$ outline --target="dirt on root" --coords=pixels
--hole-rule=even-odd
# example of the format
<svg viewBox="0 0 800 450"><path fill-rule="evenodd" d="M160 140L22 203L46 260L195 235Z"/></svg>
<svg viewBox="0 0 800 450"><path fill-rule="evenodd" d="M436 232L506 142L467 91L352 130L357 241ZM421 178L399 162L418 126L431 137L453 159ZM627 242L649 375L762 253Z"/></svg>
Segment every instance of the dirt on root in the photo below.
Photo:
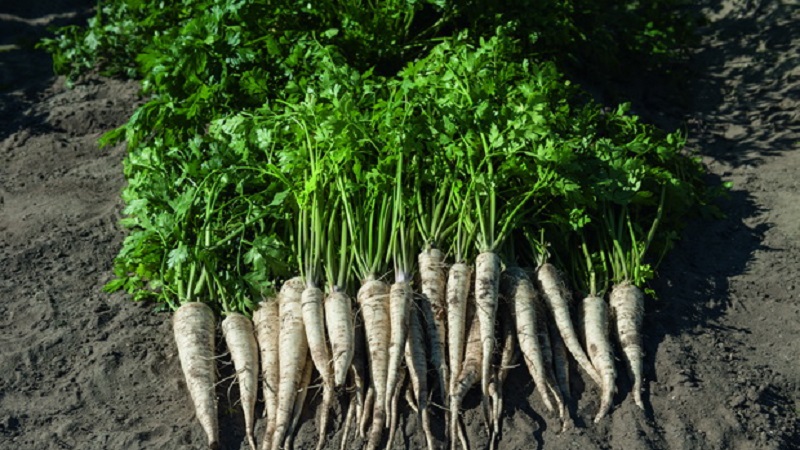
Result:
<svg viewBox="0 0 800 450"><path fill-rule="evenodd" d="M611 416L596 424L592 422L600 394L573 369L570 408L576 426L564 432L544 408L523 366L513 369L507 383L501 449L559 448L690 449L800 449L800 269L800 197L798 186L800 167L800 9L796 0L706 0L699 3L708 20L689 68L689 82L679 95L645 79L624 80L636 113L666 128L685 127L691 149L699 152L708 166L710 183L734 182L729 196L723 202L724 220L690 222L683 239L661 266L654 287L659 299L648 299L645 323L645 412L638 409L630 398L630 382L622 370ZM51 26L85 22L95 2L84 0L54 0L0 5L0 449L204 449L206 439L194 415L182 376L167 314L154 313L152 305L131 303L124 295L106 295L100 289L111 278L111 265L125 233L120 227L123 146L99 149L96 142L102 133L123 123L141 102L137 83L92 76L67 89L62 78L53 77L49 57L32 46ZM223 449L246 449L235 385L224 379L218 387ZM483 448L488 440L476 395L466 398L464 421L472 448ZM416 417L404 408L394 448L424 448L424 442ZM307 414L295 440L296 448L312 448L317 435L312 412ZM340 404L328 436L329 448L338 448L344 411ZM444 437L441 410L436 412L434 435Z"/></svg>

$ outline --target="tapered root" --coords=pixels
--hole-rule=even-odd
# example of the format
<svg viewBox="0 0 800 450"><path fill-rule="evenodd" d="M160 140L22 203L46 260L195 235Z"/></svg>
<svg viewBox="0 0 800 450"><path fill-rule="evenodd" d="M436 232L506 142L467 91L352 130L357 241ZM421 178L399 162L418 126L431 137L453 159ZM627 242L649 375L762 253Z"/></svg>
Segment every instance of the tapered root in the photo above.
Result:
<svg viewBox="0 0 800 450"><path fill-rule="evenodd" d="M240 313L230 313L222 322L221 326L236 372L236 376L239 386L241 405L244 413L246 433L246 437L251 449L256 450L254 434L255 418L255 408L257 395L258 377L258 349L253 324L250 319Z"/></svg>
<svg viewBox="0 0 800 450"><path fill-rule="evenodd" d="M483 252L476 257L475 297L476 303L476 316L479 320L482 349L481 374L481 388L484 396L488 396L488 385L491 375L491 359L495 345L495 321L497 312L500 275L500 259L498 255L492 252Z"/></svg>
<svg viewBox="0 0 800 450"><path fill-rule="evenodd" d="M262 440L262 450L269 450L275 427L275 419L278 406L278 387L280 371L279 364L279 334L280 324L278 298L270 297L261 301L258 308L253 312L253 321L260 353L261 375L263 381L264 414L267 420L267 425Z"/></svg>
<svg viewBox="0 0 800 450"><path fill-rule="evenodd" d="M344 385L348 371L352 363L355 350L354 321L350 297L342 291L336 288L324 299L325 320L329 338L335 387L339 388Z"/></svg>
<svg viewBox="0 0 800 450"><path fill-rule="evenodd" d="M611 407L615 390L616 368L615 370L613 351L608 338L608 307L603 299L595 296L588 296L583 301L583 320L587 350L592 363L601 376L601 403L594 421L598 422L607 414Z"/></svg>
<svg viewBox="0 0 800 450"><path fill-rule="evenodd" d="M186 383L195 408L196 415L208 439L209 448L216 450L219 446L219 430L215 390L216 374L214 361L215 337L214 314L208 306L199 302L189 302L184 304L175 311L173 318L173 328L174 336L182 369L186 379Z"/></svg>
<svg viewBox="0 0 800 450"><path fill-rule="evenodd" d="M644 296L641 290L633 284L627 283L621 283L613 288L609 298L612 316L614 317L614 326L616 337L622 350L629 374L633 382L632 392L635 403L639 408L644 409L644 404L642 398L643 366L644 353L642 343L642 325L644 313Z"/></svg>
<svg viewBox="0 0 800 450"><path fill-rule="evenodd" d="M373 421L370 430L366 450L375 450L379 447L386 420L388 355L390 338L389 295L389 288L385 283L375 280L370 280L363 284L358 293L357 297L363 319L371 377L371 388L374 392L372 401L373 405ZM362 424L367 423L362 418ZM364 416L368 416L365 411Z"/></svg>
<svg viewBox="0 0 800 450"><path fill-rule="evenodd" d="M443 399L447 400L450 377L448 363L446 358L447 324L446 279L444 269L444 254L437 249L432 248L419 253L418 258L422 297L421 308L424 314L429 346L429 354L431 362L436 372L436 379Z"/></svg>
<svg viewBox="0 0 800 450"><path fill-rule="evenodd" d="M559 415L563 414L562 410L563 400L556 390L552 389L555 383L545 363L545 353L549 351L549 347L545 350L543 346L547 332L539 304L538 293L529 277L520 268L509 268L503 278L503 290L513 304L515 325L517 337L522 354L531 376L546 408L552 412L557 406Z"/></svg>
<svg viewBox="0 0 800 450"><path fill-rule="evenodd" d="M281 448L291 427L292 414L299 389L304 381L303 377L305 364L308 357L308 346L302 314L301 297L305 286L301 278L292 278L284 283L279 294L279 309L280 323L279 340L280 362L280 379L278 391L278 408L276 413L275 426L271 446L272 450L277 450Z"/></svg>
<svg viewBox="0 0 800 450"><path fill-rule="evenodd" d="M476 317L472 321L465 348L465 357L455 384L453 389L451 389L450 408L450 433L451 449L455 450L456 438L461 438L459 426L459 414L462 402L465 395L474 384L480 381L481 373L482 349L480 327ZM462 443L463 448L467 448L466 439L460 439Z"/></svg>
<svg viewBox="0 0 800 450"><path fill-rule="evenodd" d="M598 385L602 385L601 377L590 361L581 346L570 317L570 308L571 296L557 270L552 264L544 263L537 271L537 281L549 310L552 312L556 326L567 348L583 371L589 375Z"/></svg>

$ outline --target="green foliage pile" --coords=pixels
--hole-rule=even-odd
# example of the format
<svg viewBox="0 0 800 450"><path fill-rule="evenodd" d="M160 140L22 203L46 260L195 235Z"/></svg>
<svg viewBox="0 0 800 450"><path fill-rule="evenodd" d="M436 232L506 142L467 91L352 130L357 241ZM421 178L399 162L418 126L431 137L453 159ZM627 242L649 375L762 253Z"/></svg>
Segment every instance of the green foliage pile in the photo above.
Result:
<svg viewBox="0 0 800 450"><path fill-rule="evenodd" d="M357 285L352 280L390 267L411 272L411 252L433 245L465 259L486 248L501 249L508 262L534 264L553 256L574 272L578 285L588 288L585 266L614 282L626 279L642 285L653 276L657 258L669 249L687 215L712 210L699 161L683 154L683 135L660 131L629 114L625 105L609 109L595 103L562 74L575 65L613 72L632 59L653 70L678 56L692 35L680 1L570 0L495 2L484 0L417 0L296 2L289 0L185 0L181 1L102 0L87 27L64 27L40 45L52 53L56 71L74 81L89 70L140 79L148 99L123 126L105 135L102 143L127 142L124 224L131 230L115 263L116 278L106 289L125 289L135 300L152 299L173 310L182 302L201 299L224 311L250 311L260 294L271 292L279 281L298 272L311 275L324 272L331 286Z"/></svg>

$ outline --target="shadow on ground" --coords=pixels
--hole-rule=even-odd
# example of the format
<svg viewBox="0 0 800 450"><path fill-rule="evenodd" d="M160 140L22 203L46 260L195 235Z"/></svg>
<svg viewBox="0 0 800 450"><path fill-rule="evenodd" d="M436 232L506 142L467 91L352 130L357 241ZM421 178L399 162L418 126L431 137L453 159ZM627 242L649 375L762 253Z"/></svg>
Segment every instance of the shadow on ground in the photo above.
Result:
<svg viewBox="0 0 800 450"><path fill-rule="evenodd" d="M51 85L55 77L50 56L44 51L34 49L37 42L51 34L51 28L74 24L85 24L96 2L84 0L67 0L63 1L43 2L28 1L6 2L0 8L0 48L0 142L19 129L26 128L42 131L45 122L41 116L27 116L23 113L34 103L41 100L41 94Z"/></svg>
<svg viewBox="0 0 800 450"><path fill-rule="evenodd" d="M800 56L789 51L790 43L800 36L797 10L787 4L763 6L764 2L748 2L749 8L716 21L700 30L708 42L697 52L691 65L692 77L687 91L693 103L688 111L688 147L716 166L709 176L710 185L717 185L741 175L736 169L756 168L768 157L778 156L795 149L798 113L787 99L794 95L789 80L800 72ZM661 298L655 314L650 316L649 329L660 330L659 334L689 332L698 325L707 325L722 315L734 300L729 294L728 279L742 273L757 250L771 250L763 243L764 235L770 227L770 223L746 224L763 212L758 208L751 192L734 183L732 190L719 203L726 217L722 220L691 222L685 231L683 239L662 265L655 287ZM713 14L722 14L722 2L713 2Z"/></svg>

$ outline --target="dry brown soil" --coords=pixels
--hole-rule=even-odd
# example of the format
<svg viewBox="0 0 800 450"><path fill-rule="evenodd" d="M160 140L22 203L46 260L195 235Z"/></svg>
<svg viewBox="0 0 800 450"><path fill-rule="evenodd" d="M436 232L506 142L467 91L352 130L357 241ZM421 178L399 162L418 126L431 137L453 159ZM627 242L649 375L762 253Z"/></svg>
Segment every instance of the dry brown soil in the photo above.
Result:
<svg viewBox="0 0 800 450"><path fill-rule="evenodd" d="M689 68L687 85L675 93L634 75L622 84L639 114L661 126L686 128L691 148L699 151L710 169L709 182L733 181L734 186L722 207L728 217L720 221L690 223L680 244L661 266L655 286L659 300L649 300L646 318L646 411L637 410L629 395L630 382L622 375L611 416L597 424L591 423L599 393L574 374L571 408L576 428L563 433L543 409L523 368L513 369L508 385L501 448L650 449L800 449L800 253L800 148L800 6L796 0L707 0L700 2L708 21ZM52 73L48 56L31 48L50 26L84 22L94 2L85 0L3 2L0 6L0 449L173 449L204 448L204 435L193 414L177 359L168 314L152 313L153 307L101 292L125 231L119 229L122 147L98 149L95 141L104 132L124 122L139 103L137 83L90 76L69 90ZM242 425L230 380L218 386L223 449L245 448ZM467 398L465 420L474 449L487 443L476 398ZM423 448L415 416L404 411L395 447ZM296 439L297 448L312 448L317 429L308 415ZM328 439L338 445L342 421L337 418ZM440 414L435 435L442 437Z"/></svg>

